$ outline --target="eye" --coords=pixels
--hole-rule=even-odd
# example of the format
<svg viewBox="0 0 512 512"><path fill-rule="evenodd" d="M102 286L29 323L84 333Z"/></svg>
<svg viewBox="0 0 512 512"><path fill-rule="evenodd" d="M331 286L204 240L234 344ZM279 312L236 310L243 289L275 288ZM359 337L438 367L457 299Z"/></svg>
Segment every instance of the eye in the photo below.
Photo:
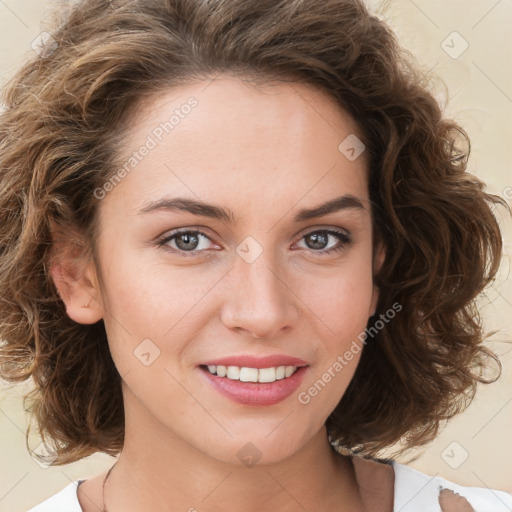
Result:
<svg viewBox="0 0 512 512"><path fill-rule="evenodd" d="M306 245L306 249L312 249L321 254L328 254L334 251L338 252L342 251L352 244L352 239L347 232L329 229L325 229L319 230L312 231L303 236L301 240L305 240ZM329 243L334 241L334 243Z"/></svg>
<svg viewBox="0 0 512 512"><path fill-rule="evenodd" d="M175 231L156 242L158 246L170 252L185 256L194 256L202 252L207 252L211 250L208 246L208 241L211 241L210 237L200 230L183 229ZM304 235L301 239L306 241L306 248L323 255L328 254L334 251L340 252L352 244L352 239L347 232L329 229L318 230L312 231Z"/></svg>
<svg viewBox="0 0 512 512"><path fill-rule="evenodd" d="M188 256L187 251L191 255L208 250L207 243L205 244L204 242L211 239L201 231L195 230L182 230L180 231L176 231L157 242L157 245L168 251L175 253L179 253L182 255Z"/></svg>

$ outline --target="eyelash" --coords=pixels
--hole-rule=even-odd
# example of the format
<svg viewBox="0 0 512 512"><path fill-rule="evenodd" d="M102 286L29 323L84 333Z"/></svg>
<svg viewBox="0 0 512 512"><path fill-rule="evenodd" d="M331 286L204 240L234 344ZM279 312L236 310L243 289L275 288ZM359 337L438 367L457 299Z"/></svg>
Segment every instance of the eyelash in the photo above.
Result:
<svg viewBox="0 0 512 512"><path fill-rule="evenodd" d="M200 230L185 229L175 231L156 242L157 246L162 248L163 250L186 257L196 256L200 253L210 251L208 250L203 250L185 251L171 248L167 245L170 241L183 234L196 234L204 237L210 240L210 237ZM353 242L351 237L347 232L330 229L318 229L305 233L300 240L301 240L310 235L316 233L325 233L337 237L342 244L327 250L320 250L308 249L323 256L335 252L340 252L351 246Z"/></svg>

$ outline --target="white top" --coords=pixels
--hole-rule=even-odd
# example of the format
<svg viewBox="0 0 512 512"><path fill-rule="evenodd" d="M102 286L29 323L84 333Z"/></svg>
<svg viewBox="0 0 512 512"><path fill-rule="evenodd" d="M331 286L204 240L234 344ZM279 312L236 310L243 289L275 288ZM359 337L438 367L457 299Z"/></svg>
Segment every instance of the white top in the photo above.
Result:
<svg viewBox="0 0 512 512"><path fill-rule="evenodd" d="M440 477L433 477L401 464L395 461L391 461L395 476L394 491L394 501L393 512L442 512L438 499L441 489L449 489L466 498L476 512L512 512L512 494L504 491L477 487L464 487ZM77 493L78 484L85 480L76 480L45 501L26 512L83 512L78 500Z"/></svg>

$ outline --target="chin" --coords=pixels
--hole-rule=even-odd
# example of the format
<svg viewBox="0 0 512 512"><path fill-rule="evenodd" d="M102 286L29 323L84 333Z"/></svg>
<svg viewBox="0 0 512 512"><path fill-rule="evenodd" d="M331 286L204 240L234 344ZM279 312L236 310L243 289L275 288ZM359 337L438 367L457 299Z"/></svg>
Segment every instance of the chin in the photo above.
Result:
<svg viewBox="0 0 512 512"><path fill-rule="evenodd" d="M290 438L289 432L283 429L284 434L280 436L275 432L269 435L265 429L265 434L257 435L249 433L244 436L237 436L228 440L224 443L215 443L216 449L212 450L212 446L207 447L206 453L216 460L232 465L239 466L240 468L247 467L270 465L283 461L291 456L301 448L300 441Z"/></svg>

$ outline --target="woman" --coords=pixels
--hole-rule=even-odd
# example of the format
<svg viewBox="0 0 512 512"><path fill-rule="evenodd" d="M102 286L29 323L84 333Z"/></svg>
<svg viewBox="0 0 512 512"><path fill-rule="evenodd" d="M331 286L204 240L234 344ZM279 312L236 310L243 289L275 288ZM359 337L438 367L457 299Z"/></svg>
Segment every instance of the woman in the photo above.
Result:
<svg viewBox="0 0 512 512"><path fill-rule="evenodd" d="M443 115L416 70L406 61L391 31L357 0L296 1L86 0L75 5L63 18L39 59L22 68L7 89L1 123L1 298L2 378L13 381L34 377L31 408L56 465L70 463L98 451L119 457L108 473L76 481L31 511L45 511L240 510L326 510L396 512L431 510L509 511L512 497L504 491L464 487L379 457L382 450L401 440L405 448L422 445L436 437L440 423L464 409L479 382L493 382L481 372L500 360L485 346L473 300L495 276L500 261L502 236L490 206L501 201L466 171L466 133Z"/></svg>

